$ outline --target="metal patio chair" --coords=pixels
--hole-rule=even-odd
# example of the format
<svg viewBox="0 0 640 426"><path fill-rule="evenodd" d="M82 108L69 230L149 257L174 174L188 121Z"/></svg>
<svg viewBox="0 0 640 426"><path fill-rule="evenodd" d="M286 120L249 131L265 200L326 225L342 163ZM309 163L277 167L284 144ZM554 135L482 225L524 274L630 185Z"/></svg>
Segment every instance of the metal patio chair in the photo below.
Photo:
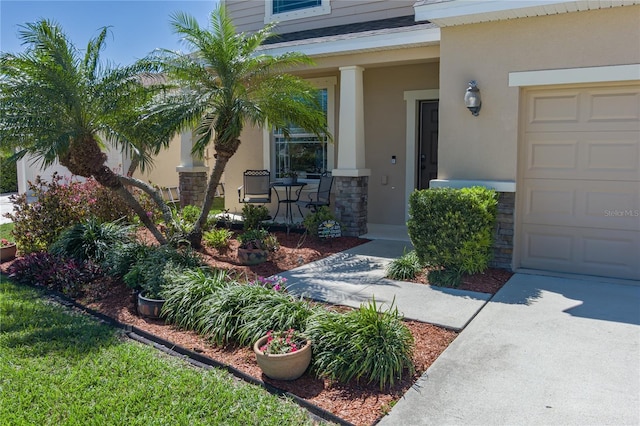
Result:
<svg viewBox="0 0 640 426"><path fill-rule="evenodd" d="M322 206L330 206L330 195L333 181L333 177L325 173L320 176L320 180L318 185L317 192L308 194L309 200L299 200L297 203L299 208L301 206L307 208L312 212L317 212L318 208Z"/></svg>
<svg viewBox="0 0 640 426"><path fill-rule="evenodd" d="M269 170L246 170L243 174L243 185L238 188L238 197L240 203L266 204L271 202L271 197L270 174Z"/></svg>

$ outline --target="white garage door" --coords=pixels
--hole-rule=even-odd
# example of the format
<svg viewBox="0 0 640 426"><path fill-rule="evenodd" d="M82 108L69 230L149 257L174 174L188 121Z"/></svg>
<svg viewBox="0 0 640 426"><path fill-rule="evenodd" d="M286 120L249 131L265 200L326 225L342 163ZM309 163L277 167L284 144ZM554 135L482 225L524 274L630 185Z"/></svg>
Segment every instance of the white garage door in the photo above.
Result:
<svg viewBox="0 0 640 426"><path fill-rule="evenodd" d="M640 84L620 86L577 87L558 89L530 90L525 93L524 135L520 151L519 220L519 255L521 267L584 274L640 280Z"/></svg>

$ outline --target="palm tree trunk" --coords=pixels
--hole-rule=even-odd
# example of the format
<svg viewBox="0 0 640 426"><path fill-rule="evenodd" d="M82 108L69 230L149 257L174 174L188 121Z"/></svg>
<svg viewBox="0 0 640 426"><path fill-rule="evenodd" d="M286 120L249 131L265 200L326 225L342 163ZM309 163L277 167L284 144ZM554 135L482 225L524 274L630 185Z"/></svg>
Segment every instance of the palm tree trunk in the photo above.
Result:
<svg viewBox="0 0 640 426"><path fill-rule="evenodd" d="M162 212L163 218L167 224L172 223L173 219L172 213L170 207L167 205L159 191L150 185L145 182L135 178L124 176L119 176L121 183L126 186L132 186L136 187L140 189L144 192L148 194Z"/></svg>
<svg viewBox="0 0 640 426"><path fill-rule="evenodd" d="M124 200L126 204L130 206L138 216L144 225L153 235L161 245L167 244L167 241L161 232L156 227L140 204L135 198L124 186L121 182L119 176L106 166L102 166L99 170L95 171L93 175L97 182L115 192Z"/></svg>
<svg viewBox="0 0 640 426"><path fill-rule="evenodd" d="M200 216L196 222L193 229L188 235L188 239L193 247L197 249L201 247L203 229L207 221L209 213L213 205L216 190L230 157L226 152L218 152L216 156L216 160L211 174L209 180Z"/></svg>
<svg viewBox="0 0 640 426"><path fill-rule="evenodd" d="M135 172L140 162L140 159L137 157L132 158L132 159L126 174L127 177L133 177L133 175Z"/></svg>

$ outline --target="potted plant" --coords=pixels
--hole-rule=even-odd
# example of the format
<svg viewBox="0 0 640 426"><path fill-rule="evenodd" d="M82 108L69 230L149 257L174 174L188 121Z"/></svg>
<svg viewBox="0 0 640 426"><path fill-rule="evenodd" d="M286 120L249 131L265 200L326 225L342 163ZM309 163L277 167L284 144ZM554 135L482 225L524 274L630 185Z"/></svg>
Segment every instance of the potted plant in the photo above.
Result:
<svg viewBox="0 0 640 426"><path fill-rule="evenodd" d="M164 298L161 294L161 288L158 284L158 281L148 281L141 286L141 290L138 292L137 299L137 307L139 315L151 318L160 318L162 308L165 302Z"/></svg>
<svg viewBox="0 0 640 426"><path fill-rule="evenodd" d="M7 239L2 238L0 241L0 261L2 262L7 261L12 259L16 256L17 248L16 243L8 241Z"/></svg>
<svg viewBox="0 0 640 426"><path fill-rule="evenodd" d="M188 268L196 268L201 266L200 257L191 249L187 248L177 249L167 246L141 246L133 256L135 259L126 273L123 277L124 282L130 287L137 291L137 301L138 313L143 316L151 318L160 318L162 307L165 301L162 294L174 275Z"/></svg>
<svg viewBox="0 0 640 426"><path fill-rule="evenodd" d="M237 252L238 260L242 265L253 265L265 262L267 259L270 252L277 250L279 245L275 236L264 229L259 228L257 229L250 229L239 236L240 245Z"/></svg>
<svg viewBox="0 0 640 426"><path fill-rule="evenodd" d="M287 169L282 173L283 181L284 184L294 184L297 182L297 178L298 176L297 172L289 169Z"/></svg>
<svg viewBox="0 0 640 426"><path fill-rule="evenodd" d="M294 380L300 377L307 369L311 361L312 350L311 347L311 341L299 332L293 329L285 331L275 332L271 330L264 336L255 342L253 348L259 366L267 377L278 380Z"/></svg>

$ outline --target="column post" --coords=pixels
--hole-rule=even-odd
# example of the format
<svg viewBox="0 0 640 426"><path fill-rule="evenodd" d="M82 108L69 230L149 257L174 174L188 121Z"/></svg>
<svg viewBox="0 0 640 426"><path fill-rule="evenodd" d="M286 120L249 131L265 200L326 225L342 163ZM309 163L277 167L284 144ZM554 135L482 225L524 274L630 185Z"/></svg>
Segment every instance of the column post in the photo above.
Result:
<svg viewBox="0 0 640 426"><path fill-rule="evenodd" d="M366 166L365 148L363 67L357 66L340 67L340 95L337 166L332 172L336 182L336 217L342 223L344 236L358 236L367 232L368 186L368 178L372 172Z"/></svg>
<svg viewBox="0 0 640 426"><path fill-rule="evenodd" d="M205 164L203 158L198 158L192 154L193 144L193 139L192 132L183 132L181 135L180 165L176 169L179 175L180 206L192 205L199 206L203 204L207 186L209 169Z"/></svg>

